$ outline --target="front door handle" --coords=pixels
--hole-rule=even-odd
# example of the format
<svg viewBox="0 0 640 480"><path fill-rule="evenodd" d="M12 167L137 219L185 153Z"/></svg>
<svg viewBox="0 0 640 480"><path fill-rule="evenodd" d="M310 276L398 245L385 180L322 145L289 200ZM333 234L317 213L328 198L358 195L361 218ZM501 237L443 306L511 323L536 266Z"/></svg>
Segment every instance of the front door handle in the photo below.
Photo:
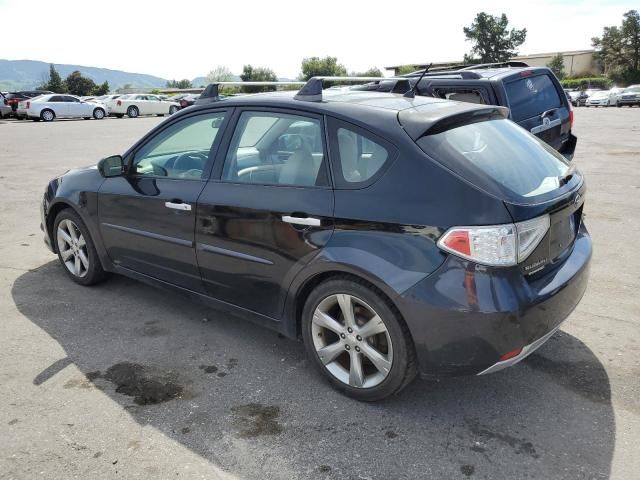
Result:
<svg viewBox="0 0 640 480"><path fill-rule="evenodd" d="M282 216L282 221L288 223L300 225L311 226L321 226L321 220L317 218L309 217L297 217L285 215L286 216Z"/></svg>
<svg viewBox="0 0 640 480"><path fill-rule="evenodd" d="M186 203L165 202L165 207L176 210L185 211L191 211L191 205L187 203Z"/></svg>

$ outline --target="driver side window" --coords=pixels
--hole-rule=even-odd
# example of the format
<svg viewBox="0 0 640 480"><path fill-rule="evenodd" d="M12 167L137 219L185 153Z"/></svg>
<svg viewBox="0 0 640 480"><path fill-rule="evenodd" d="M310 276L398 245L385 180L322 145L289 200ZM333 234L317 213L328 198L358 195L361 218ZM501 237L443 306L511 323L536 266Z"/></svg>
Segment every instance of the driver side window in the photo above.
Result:
<svg viewBox="0 0 640 480"><path fill-rule="evenodd" d="M215 112L186 118L172 125L153 138L135 153L132 169L134 175L201 180L211 150L219 136L220 127L224 119L225 112Z"/></svg>

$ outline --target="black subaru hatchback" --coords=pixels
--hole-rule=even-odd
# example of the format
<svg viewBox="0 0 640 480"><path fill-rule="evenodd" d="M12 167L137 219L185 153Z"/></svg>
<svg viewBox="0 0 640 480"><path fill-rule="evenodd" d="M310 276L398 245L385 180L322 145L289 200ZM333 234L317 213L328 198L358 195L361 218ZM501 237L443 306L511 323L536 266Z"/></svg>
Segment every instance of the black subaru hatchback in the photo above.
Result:
<svg viewBox="0 0 640 480"><path fill-rule="evenodd" d="M287 92L234 97L186 109L160 124L121 156L107 157L94 167L71 170L48 183L42 204L42 225L47 245L57 254L70 279L84 285L96 284L112 271L161 287L175 288L210 305L231 309L292 338L302 338L312 361L338 389L361 400L378 400L400 391L419 373L424 376L490 373L519 362L549 338L576 306L586 288L592 245L582 219L586 187L582 175L556 151L508 119L505 108L421 97L411 98L391 93L302 89L297 95Z"/></svg>

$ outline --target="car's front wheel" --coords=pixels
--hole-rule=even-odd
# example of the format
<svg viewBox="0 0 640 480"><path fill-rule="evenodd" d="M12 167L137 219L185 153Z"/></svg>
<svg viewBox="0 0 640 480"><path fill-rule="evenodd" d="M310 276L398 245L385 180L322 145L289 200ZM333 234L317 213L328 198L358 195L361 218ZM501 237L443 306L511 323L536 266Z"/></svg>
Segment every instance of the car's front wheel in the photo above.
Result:
<svg viewBox="0 0 640 480"><path fill-rule="evenodd" d="M359 400L370 401L380 400L398 392L414 379L416 371L414 348L407 328L396 310L381 294L363 282L346 278L338 278L321 283L308 297L302 313L302 335L307 352L315 364L338 390Z"/></svg>
<svg viewBox="0 0 640 480"><path fill-rule="evenodd" d="M169 110L169 115L172 115L178 112L179 108L176 106L171 106Z"/></svg>
<svg viewBox="0 0 640 480"><path fill-rule="evenodd" d="M86 226L79 216L72 209L64 209L55 218L53 231L59 258L67 273L73 281L85 286L94 284L103 280L107 274L103 269L92 239Z"/></svg>
<svg viewBox="0 0 640 480"><path fill-rule="evenodd" d="M93 112L93 118L97 120L101 120L105 118L106 112L101 108L95 108Z"/></svg>

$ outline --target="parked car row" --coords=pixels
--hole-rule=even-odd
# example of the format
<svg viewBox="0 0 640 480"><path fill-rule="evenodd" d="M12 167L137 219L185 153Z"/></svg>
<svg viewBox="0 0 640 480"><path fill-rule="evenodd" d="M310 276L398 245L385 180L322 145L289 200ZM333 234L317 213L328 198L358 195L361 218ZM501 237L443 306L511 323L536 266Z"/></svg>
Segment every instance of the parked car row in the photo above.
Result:
<svg viewBox="0 0 640 480"><path fill-rule="evenodd" d="M155 95L141 94L133 94L129 95L113 94L98 96L86 96L82 97L66 94L56 94L52 92L40 91L22 91L24 92L0 93L0 115L4 117L13 116L19 119L26 119L49 122L59 118L68 118L101 119L107 116L113 116L121 118L126 115L131 118L135 118L141 115L156 115L161 116L174 114L182 108L192 105L198 95L185 95L186 99L183 104Z"/></svg>
<svg viewBox="0 0 640 480"><path fill-rule="evenodd" d="M598 89L576 90L565 90L573 106L585 106L589 107L594 106L600 106L605 107L614 106L618 107L627 106L640 105L640 85L632 85L626 88L615 87L608 90Z"/></svg>

